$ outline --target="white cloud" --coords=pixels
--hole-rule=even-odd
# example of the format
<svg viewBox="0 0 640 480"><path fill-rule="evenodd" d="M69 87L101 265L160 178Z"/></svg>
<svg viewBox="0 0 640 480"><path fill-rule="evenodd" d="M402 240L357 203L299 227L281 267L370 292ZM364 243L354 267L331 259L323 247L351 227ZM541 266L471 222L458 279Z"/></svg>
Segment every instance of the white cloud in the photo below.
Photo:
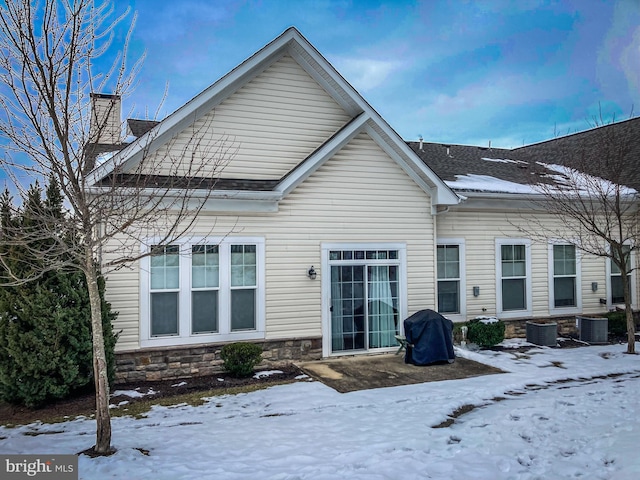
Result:
<svg viewBox="0 0 640 480"><path fill-rule="evenodd" d="M402 62L393 60L382 60L361 58L345 57L334 57L332 63L341 74L358 90L364 92L375 88L383 84L388 77L392 74L396 74L403 66Z"/></svg>

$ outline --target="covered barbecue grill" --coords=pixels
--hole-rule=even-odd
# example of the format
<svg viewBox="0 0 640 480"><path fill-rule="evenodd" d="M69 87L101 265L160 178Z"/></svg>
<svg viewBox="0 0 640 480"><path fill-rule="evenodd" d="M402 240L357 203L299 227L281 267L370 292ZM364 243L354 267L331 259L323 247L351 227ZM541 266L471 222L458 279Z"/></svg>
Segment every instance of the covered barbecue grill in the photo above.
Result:
<svg viewBox="0 0 640 480"><path fill-rule="evenodd" d="M432 310L426 309L417 312L404 320L404 326L406 341L405 363L410 363L416 365L426 365L438 362L444 362L453 363L455 359L453 344L453 322L440 314Z"/></svg>

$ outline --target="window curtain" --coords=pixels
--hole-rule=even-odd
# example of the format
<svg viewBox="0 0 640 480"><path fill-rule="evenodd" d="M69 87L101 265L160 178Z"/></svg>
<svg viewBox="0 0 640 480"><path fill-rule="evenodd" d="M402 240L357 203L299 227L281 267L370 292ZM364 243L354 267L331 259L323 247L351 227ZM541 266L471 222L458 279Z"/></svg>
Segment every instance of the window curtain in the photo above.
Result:
<svg viewBox="0 0 640 480"><path fill-rule="evenodd" d="M340 273L341 271L340 267L336 266L331 266L331 324L332 346L332 351L340 351L345 349L344 340L343 320L342 309L342 294Z"/></svg>
<svg viewBox="0 0 640 480"><path fill-rule="evenodd" d="M397 343L395 339L396 332L395 317L391 287L389 279L389 266L370 266L369 271L370 275L368 288L369 324L369 348L376 348L393 346Z"/></svg>

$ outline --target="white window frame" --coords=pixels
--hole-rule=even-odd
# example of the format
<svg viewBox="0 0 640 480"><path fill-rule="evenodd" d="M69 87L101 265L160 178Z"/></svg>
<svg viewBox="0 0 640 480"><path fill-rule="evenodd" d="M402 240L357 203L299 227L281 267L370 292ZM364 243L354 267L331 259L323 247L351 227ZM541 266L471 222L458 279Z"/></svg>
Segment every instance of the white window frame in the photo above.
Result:
<svg viewBox="0 0 640 480"><path fill-rule="evenodd" d="M608 310L611 310L617 307L624 308L624 303L612 303L612 287L611 282L612 270L611 265L613 261L611 258L606 258L606 293L607 291L606 300L606 305ZM635 309L637 308L636 281L637 272L636 265L636 254L635 250L631 250L630 259L630 264L633 270L629 275L630 277L631 307ZM623 244L631 246L631 242L626 242Z"/></svg>
<svg viewBox="0 0 640 480"><path fill-rule="evenodd" d="M265 310L265 239L260 237L230 237L192 237L188 239L171 242L171 245L178 245L180 252L180 276L178 334L153 337L151 335L150 288L150 256L143 257L140 261L140 347L191 345L203 343L211 343L248 340L265 338ZM217 333L192 333L191 314L192 273L191 248L195 245L219 245L219 272L220 276L218 306L219 312ZM256 329L231 331L230 321L231 245L256 245ZM141 253L148 254L152 246L159 243L159 239L152 238L145 240L141 246Z"/></svg>
<svg viewBox="0 0 640 480"><path fill-rule="evenodd" d="M456 314L450 313L441 313L445 316L453 321L466 321L466 263L465 238L437 238L436 255L436 310L438 303L438 284L440 280L437 273L437 246L446 245L453 245L458 246L459 260L459 306L460 312ZM447 281L449 279L442 279L443 281Z"/></svg>
<svg viewBox="0 0 640 480"><path fill-rule="evenodd" d="M331 339L332 335L331 328L331 265L359 263L359 260L353 260L330 261L329 256L331 250L394 250L398 252L398 260L391 262L399 267L398 303L399 333L403 334L403 323L407 316L407 275L406 244L402 243L321 243L321 270L326 273L321 276L322 300L322 340L324 357L367 354L374 352L396 351L398 347L380 348L365 350L350 350L332 353L331 346ZM384 261L378 260L366 260L362 263L379 263ZM389 263L386 259L384 262Z"/></svg>
<svg viewBox="0 0 640 480"><path fill-rule="evenodd" d="M577 314L582 312L582 277L581 272L582 256L577 244L559 240L550 240L548 244L548 283L549 311L550 315L573 314ZM554 248L552 248L557 245L569 245L574 246L575 250L576 274L575 272L576 292L576 306L560 307L555 307L555 295Z"/></svg>
<svg viewBox="0 0 640 480"><path fill-rule="evenodd" d="M532 281L531 258L531 240L520 238L497 238L495 241L495 261L496 283L496 310L498 317L507 319L509 318L532 317ZM524 245L525 249L526 272L525 281L525 308L521 310L503 310L502 285L502 264L501 247L504 245Z"/></svg>

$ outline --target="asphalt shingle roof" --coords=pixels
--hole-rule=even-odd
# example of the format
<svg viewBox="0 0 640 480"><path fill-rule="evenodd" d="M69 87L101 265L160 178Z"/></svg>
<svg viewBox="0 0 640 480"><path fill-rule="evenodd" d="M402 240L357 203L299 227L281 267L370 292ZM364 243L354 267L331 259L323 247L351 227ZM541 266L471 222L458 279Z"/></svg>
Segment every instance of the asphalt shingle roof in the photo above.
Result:
<svg viewBox="0 0 640 480"><path fill-rule="evenodd" d="M582 132L515 149L507 149L460 145L451 145L423 142L406 142L427 166L446 182L454 182L462 176L479 175L517 184L526 185L552 181L550 173L557 175L556 171L548 170L545 165L563 165L630 187L640 192L640 117L603 126ZM493 191L485 185L483 191ZM465 191L454 186L455 191Z"/></svg>

